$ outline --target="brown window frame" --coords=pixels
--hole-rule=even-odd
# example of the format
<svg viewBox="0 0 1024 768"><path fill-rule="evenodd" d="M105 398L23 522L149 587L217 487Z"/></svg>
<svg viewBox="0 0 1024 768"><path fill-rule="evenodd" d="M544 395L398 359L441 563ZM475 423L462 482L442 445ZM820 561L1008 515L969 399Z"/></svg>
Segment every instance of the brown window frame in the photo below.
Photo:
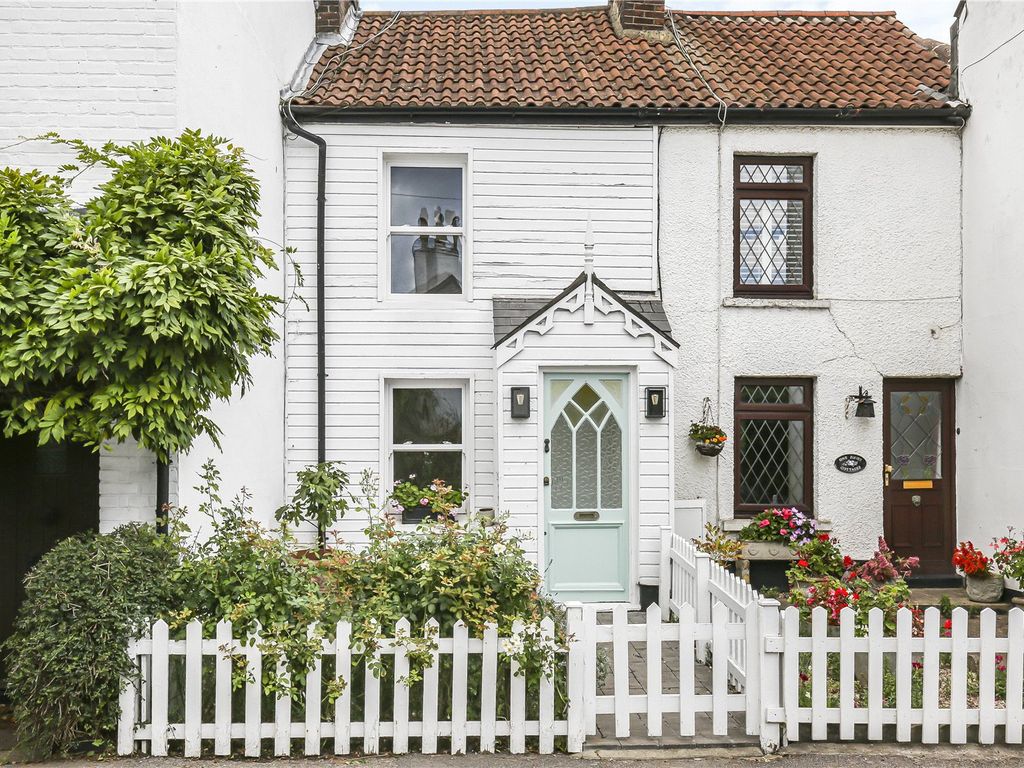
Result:
<svg viewBox="0 0 1024 768"><path fill-rule="evenodd" d="M778 298L813 298L813 157L805 156L734 155L733 193L734 201L734 277L733 290L735 296ZM740 224L740 202L745 199L800 200L804 201L802 283L798 285L755 285L741 283L740 254L741 239ZM797 184L776 184L740 182L740 169L743 164L764 164L768 162L780 164L801 165L804 170L804 182Z"/></svg>
<svg viewBox="0 0 1024 768"><path fill-rule="evenodd" d="M771 503L753 504L741 502L741 471L742 429L744 421L763 420L798 420L804 423L804 464L803 503L792 505L813 518L813 487L814 465L813 442L814 412L814 379L802 377L773 378L769 377L743 377L735 379L734 402L734 489L733 500L735 517L751 517L763 511ZM804 388L804 404L751 404L741 402L741 389L746 386L800 386Z"/></svg>

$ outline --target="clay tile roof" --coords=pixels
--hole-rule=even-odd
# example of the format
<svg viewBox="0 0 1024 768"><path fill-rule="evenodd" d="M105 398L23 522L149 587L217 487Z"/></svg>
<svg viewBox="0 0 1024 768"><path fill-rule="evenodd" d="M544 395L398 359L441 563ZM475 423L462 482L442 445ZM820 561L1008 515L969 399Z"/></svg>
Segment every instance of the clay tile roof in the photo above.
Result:
<svg viewBox="0 0 1024 768"><path fill-rule="evenodd" d="M605 7L592 8L440 12L364 13L350 46L329 47L312 71L308 91L293 102L297 105L366 109L454 109L475 108L648 109L715 108L718 103L674 42L616 35ZM942 92L949 84L949 66L890 12L868 13L826 11L672 12L680 37L701 73L731 108L851 108L928 109L945 106L945 101L919 93L919 86Z"/></svg>

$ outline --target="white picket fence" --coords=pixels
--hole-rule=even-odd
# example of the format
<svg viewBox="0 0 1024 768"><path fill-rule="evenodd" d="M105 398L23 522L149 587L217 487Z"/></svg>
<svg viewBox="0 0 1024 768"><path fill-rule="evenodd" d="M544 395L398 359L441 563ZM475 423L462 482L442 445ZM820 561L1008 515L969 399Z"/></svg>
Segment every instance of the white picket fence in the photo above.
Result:
<svg viewBox="0 0 1024 768"><path fill-rule="evenodd" d="M716 605L724 605L728 612L729 622L743 624L749 629L729 642L728 675L731 683L741 689L748 683L745 668L748 655L748 643L757 644L758 627L745 620L748 608L759 601L760 595L747 583L730 571L716 563L710 556L697 550L693 543L667 529L663 527L661 539L661 571L659 598L663 619L667 620L672 616L680 617L684 606L693 606L697 622L709 623ZM700 649L707 651L705 643Z"/></svg>
<svg viewBox="0 0 1024 768"><path fill-rule="evenodd" d="M669 735L696 736L697 714L709 714L713 735L728 735L730 712L745 713L745 734L759 737L766 752L774 752L780 744L779 726L764 720L761 680L769 685L763 693L771 702L779 697L778 658L758 642L758 631L772 633L778 630L778 602L764 599L748 604L741 621L734 621L732 611L723 601L714 604L709 621L699 621L694 606L683 605L678 608L678 621L663 621L662 610L656 603L648 607L644 623L629 623L625 606L613 610L611 624L597 623L595 609L584 607L583 636L574 640L584 645L584 719L587 737L597 733L597 715L614 715L614 736L627 739L631 734L630 714L646 714L646 735L654 738ZM645 651L643 693L630 693L630 643L642 643ZM609 645L613 694L598 695L596 669L598 647ZM663 661L670 652L678 655L679 684L676 692L666 693ZM746 686L737 686L731 678L736 666L732 657L739 643L747 654L739 670L748 670ZM711 665L709 690L697 685L697 671L705 661ZM670 733L664 732L663 719L670 723Z"/></svg>
<svg viewBox="0 0 1024 768"><path fill-rule="evenodd" d="M301 708L286 696L274 700L271 722L262 721L265 694L260 681L263 658L259 645L233 639L231 623L221 621L213 638L204 638L198 621L188 625L184 639L170 639L167 624L157 621L149 636L131 642L128 651L138 671L122 691L118 746L121 755L141 751L164 756L171 744L191 758L205 751L227 756L239 746L247 757L260 756L267 741L274 755L320 755L326 743L335 754L380 752L383 738L392 752L495 751L498 738L512 753L524 753L528 746L551 754L560 738L567 752L581 752L588 738L611 731L620 739L635 735L630 716L646 715L646 737L694 737L709 720L712 735L729 734L731 713L742 713L746 735L757 736L765 753L774 752L788 740L856 739L962 743L1021 743L1024 726L1024 611L1011 610L1004 631L997 631L997 614L984 610L972 635L966 610L955 609L948 632L942 627L938 610L930 607L917 630L910 610L898 612L895 634L886 633L881 610L871 611L867 628L857 628L853 610L843 610L838 625L830 624L823 608L815 609L809 626L802 626L799 611L763 597L679 537L666 534L660 605L651 605L641 623L630 623L625 606L615 608L607 624L592 606L567 604L567 647L560 649L559 679L546 678L534 689L501 656L509 643L491 626L481 638L470 638L464 624L456 624L451 637L437 638L438 648L420 686L410 689L402 680L410 668L403 640L383 640L376 654L392 657L393 673L384 683L363 665L354 665L350 625L342 621L305 678L305 703ZM321 711L325 658L338 678L362 681L364 706L358 719L353 719L352 685L346 685L327 713ZM183 680L182 721L169 722L172 657ZM236 696L231 690L233 656L243 659L250 679ZM439 673L442 656L450 669L451 694L440 708ZM678 687L664 675L669 653L678 655ZM475 689L468 680L469 658L479 656L480 675ZM506 701L497 701L499 669L509 676ZM478 718L468 719L470 689L479 691ZM555 687L565 691L568 704L561 717L556 714ZM202 690L212 677L203 673L204 657L213 663L212 690ZM395 636L408 637L409 623L398 623ZM598 675L609 669L611 693ZM552 637L555 629L549 620L541 629ZM212 723L202 717L212 701ZM422 696L416 707L410 708L410 695ZM630 684L642 676L642 688Z"/></svg>
<svg viewBox="0 0 1024 768"><path fill-rule="evenodd" d="M527 684L513 659L510 670L509 719L497 720L496 686L499 655L508 643L490 626L480 638L470 638L463 622L456 623L452 637L437 638L433 664L423 671L421 720L413 721L409 718L410 688L402 681L410 670L404 642L384 639L374 654L394 657L392 718L381 720L381 681L364 665L353 667L353 657L359 650L350 648L351 624L339 622L334 638L323 640L322 654L305 676L304 717L293 722L293 701L286 695L276 698L272 723L261 720L265 693L261 681L263 656L258 642L242 644L232 636L231 622L219 622L214 638L204 638L199 621L189 623L183 640L170 639L166 622L155 622L150 636L132 641L127 649L139 672L122 690L117 752L123 755L142 750L156 756L167 755L169 743L179 742L186 757L198 757L211 743L214 755L231 755L233 741L243 746L245 757L260 757L264 740L272 740L274 756L290 756L299 742L305 755L321 755L323 740L331 740L335 755L349 754L356 740L365 754L379 753L381 739L390 739L391 752L404 753L410 750L410 739L419 739L416 751L426 754L437 752L439 739L449 739L452 754L467 752L467 738L475 738L481 752L494 752L496 737L507 737L510 752L525 753L528 737L535 737L540 753L552 753L556 736L566 737L569 752L582 750L582 646L577 643L567 650L570 693L569 719L555 719L555 680L542 677L539 687L539 720L526 720ZM171 657L184 657L184 722L168 722L168 711L172 693L169 672ZM321 710L323 657L333 658L336 675L346 683L327 720ZM243 657L247 668L242 722L232 721L232 655ZM467 720L468 662L470 655L482 656L478 720ZM451 655L451 719L438 720L439 660L443 655ZM203 702L212 692L204 690L203 657L214 657L213 722L203 722ZM352 720L352 679L357 674L363 678L363 719ZM570 630L581 634L582 608L570 610ZM409 637L409 623L404 619L396 625L396 637ZM549 618L540 626L543 633L553 638L554 626ZM431 620L426 631L436 634L437 624Z"/></svg>
<svg viewBox="0 0 1024 768"><path fill-rule="evenodd" d="M982 610L976 635L969 632L968 613L963 607L954 609L949 630L942 630L938 608L924 611L923 632L915 633L913 612L905 608L897 613L895 635L885 635L882 610L872 608L865 634L857 636L854 610L842 609L838 628L829 625L824 607L813 610L809 635L802 629L798 609L791 607L784 612L783 632L765 634L765 651L781 655L783 703L779 708L770 707L765 720L784 724L788 741L801 739L801 725L808 724L810 740L866 738L873 741L893 737L899 742L966 744L969 740L988 745L997 741L997 727L1002 727L1002 742L1021 745L1024 726L1024 613L1018 607L1008 612L1006 633L997 633L997 615L990 609ZM996 676L1005 677L1005 696L997 697ZM886 690L895 693L887 700Z"/></svg>

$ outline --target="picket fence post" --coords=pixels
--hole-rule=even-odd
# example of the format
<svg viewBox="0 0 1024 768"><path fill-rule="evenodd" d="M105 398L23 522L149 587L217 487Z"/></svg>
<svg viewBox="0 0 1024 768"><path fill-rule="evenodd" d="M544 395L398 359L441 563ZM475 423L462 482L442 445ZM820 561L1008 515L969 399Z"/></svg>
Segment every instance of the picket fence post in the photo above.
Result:
<svg viewBox="0 0 1024 768"><path fill-rule="evenodd" d="M585 661L583 604L579 602L566 603L568 641L567 686L568 699L567 752L571 754L582 752L585 739L585 691L584 676L586 672Z"/></svg>
<svg viewBox="0 0 1024 768"><path fill-rule="evenodd" d="M748 671L748 682L752 675L756 675L758 680L758 706L760 715L759 736L761 750L766 755L776 754L783 745L782 728L780 722L769 722L769 711L781 707L782 655L774 651L769 652L767 645L769 638L773 639L780 638L781 623L780 604L778 600L762 598L757 603L758 643L756 651L757 667ZM753 695L748 684L747 695Z"/></svg>
<svg viewBox="0 0 1024 768"><path fill-rule="evenodd" d="M135 745L134 737L137 708L140 692L140 669L136 649L136 643L131 641L126 651L131 663L132 673L122 680L119 698L119 713L117 743L118 755L124 756L133 754Z"/></svg>
<svg viewBox="0 0 1024 768"><path fill-rule="evenodd" d="M659 581L659 596L658 601L661 612L662 621L669 621L671 612L671 602L672 570L673 566L671 554L672 530L664 525L661 529L661 551Z"/></svg>
<svg viewBox="0 0 1024 768"><path fill-rule="evenodd" d="M705 553L694 551L694 557L695 579L694 588L696 619L697 624L711 624L714 601L711 591L711 556ZM708 641L698 641L696 649L697 656L701 661L705 658L711 645Z"/></svg>

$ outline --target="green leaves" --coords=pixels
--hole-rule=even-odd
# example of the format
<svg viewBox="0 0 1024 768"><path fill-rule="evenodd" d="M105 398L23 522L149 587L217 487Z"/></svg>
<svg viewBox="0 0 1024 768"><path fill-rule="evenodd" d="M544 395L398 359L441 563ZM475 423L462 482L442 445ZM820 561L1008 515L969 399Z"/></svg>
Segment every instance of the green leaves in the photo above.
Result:
<svg viewBox="0 0 1024 768"><path fill-rule="evenodd" d="M100 148L50 135L46 138L74 149L79 161L61 170L70 173L95 165L109 167L112 175L78 217L74 214L60 177L0 168L0 429L5 434L37 433L41 442L68 438L92 446L133 436L163 459L188 448L200 434L217 441L219 430L205 414L214 402L251 383L250 357L269 353L277 337L271 325L278 299L255 288L263 267L274 267L273 254L255 238L260 191L241 150L197 131L187 131L176 139L160 137L126 146L109 143Z"/></svg>
<svg viewBox="0 0 1024 768"><path fill-rule="evenodd" d="M326 462L304 468L297 473L297 487L289 504L282 506L276 510L275 516L279 522L295 526L305 521L314 524L319 531L325 531L345 515L348 508L348 499L344 493L348 483L348 476L339 462Z"/></svg>
<svg viewBox="0 0 1024 768"><path fill-rule="evenodd" d="M126 639L142 630L147 620L181 601L172 579L181 552L176 538L158 535L151 526L130 525L107 535L88 534L66 539L43 557L26 578L26 599L20 609L13 634L4 645L7 692L13 702L20 746L37 758L76 749L85 742L97 747L110 747L119 714L118 699L122 678L131 672L131 663L125 651Z"/></svg>

